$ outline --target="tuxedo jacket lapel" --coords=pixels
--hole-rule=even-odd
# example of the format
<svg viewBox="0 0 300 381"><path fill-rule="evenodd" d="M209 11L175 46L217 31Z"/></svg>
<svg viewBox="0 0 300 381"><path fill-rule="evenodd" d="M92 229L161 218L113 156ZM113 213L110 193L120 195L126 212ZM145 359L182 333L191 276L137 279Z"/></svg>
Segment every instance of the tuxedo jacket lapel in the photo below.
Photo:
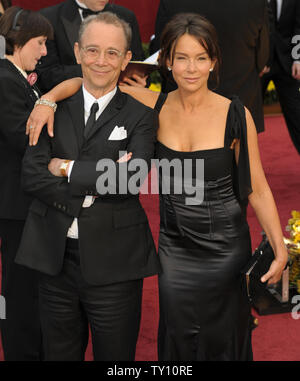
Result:
<svg viewBox="0 0 300 381"><path fill-rule="evenodd" d="M77 7L75 3L75 1L70 1L66 3L64 10L62 13L61 19L67 36L73 50L74 45L78 40L78 35L79 29L81 22L82 21Z"/></svg>
<svg viewBox="0 0 300 381"><path fill-rule="evenodd" d="M284 15L286 11L286 9L288 6L292 6L292 4L288 1L290 0L282 0L281 10L280 12L279 19L277 21L279 22L281 19L282 15Z"/></svg>
<svg viewBox="0 0 300 381"><path fill-rule="evenodd" d="M68 106L77 139L78 145L78 151L80 152L82 146L84 142L84 137L83 133L85 124L84 115L84 100L82 91L81 87L80 90L73 96L68 100Z"/></svg>
<svg viewBox="0 0 300 381"><path fill-rule="evenodd" d="M119 113L120 109L124 106L125 97L124 99L122 92L117 87L117 91L115 95L102 113L96 121L94 128L91 131L87 139L90 139L106 124Z"/></svg>

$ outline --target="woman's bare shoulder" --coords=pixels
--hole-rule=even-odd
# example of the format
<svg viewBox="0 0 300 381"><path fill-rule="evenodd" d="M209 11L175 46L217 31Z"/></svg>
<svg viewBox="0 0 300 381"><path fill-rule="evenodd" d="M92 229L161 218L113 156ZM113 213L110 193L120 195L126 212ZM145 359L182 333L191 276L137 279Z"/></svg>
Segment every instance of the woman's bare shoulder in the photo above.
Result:
<svg viewBox="0 0 300 381"><path fill-rule="evenodd" d="M149 107L154 109L156 103L160 93L159 92L155 92L146 88L130 86L121 86L119 87L121 91L130 95L137 100L142 103Z"/></svg>
<svg viewBox="0 0 300 381"><path fill-rule="evenodd" d="M225 108L229 106L231 102L231 99L228 98L218 94L214 92L211 92L211 96L213 101L215 102L216 106L221 107L225 107Z"/></svg>

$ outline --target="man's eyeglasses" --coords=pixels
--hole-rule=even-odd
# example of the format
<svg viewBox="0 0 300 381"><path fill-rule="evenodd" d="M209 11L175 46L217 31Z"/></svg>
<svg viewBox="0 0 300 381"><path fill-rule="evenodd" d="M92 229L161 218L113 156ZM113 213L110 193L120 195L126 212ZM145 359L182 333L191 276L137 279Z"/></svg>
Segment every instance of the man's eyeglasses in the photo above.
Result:
<svg viewBox="0 0 300 381"><path fill-rule="evenodd" d="M101 58L101 53L102 51L96 47L89 46L87 47L81 47L82 50L87 58L91 60L95 60L99 59L100 56ZM124 53L121 52L115 49L106 49L108 50L104 50L104 59L108 62L115 62L119 60L119 59Z"/></svg>

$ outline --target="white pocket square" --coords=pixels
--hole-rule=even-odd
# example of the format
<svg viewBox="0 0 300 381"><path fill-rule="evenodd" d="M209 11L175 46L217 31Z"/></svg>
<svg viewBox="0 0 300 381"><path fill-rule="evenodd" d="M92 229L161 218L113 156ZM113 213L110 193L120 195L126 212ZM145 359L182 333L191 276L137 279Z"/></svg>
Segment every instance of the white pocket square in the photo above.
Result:
<svg viewBox="0 0 300 381"><path fill-rule="evenodd" d="M126 138L127 138L127 131L124 126L120 127L116 126L115 127L111 133L108 139L109 140L122 140Z"/></svg>

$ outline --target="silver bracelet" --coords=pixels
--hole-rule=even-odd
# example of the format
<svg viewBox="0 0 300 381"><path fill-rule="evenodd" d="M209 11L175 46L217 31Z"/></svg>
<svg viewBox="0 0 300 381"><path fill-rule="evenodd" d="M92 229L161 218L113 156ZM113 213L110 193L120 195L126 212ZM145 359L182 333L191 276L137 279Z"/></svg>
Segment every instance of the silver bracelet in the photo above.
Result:
<svg viewBox="0 0 300 381"><path fill-rule="evenodd" d="M44 105L48 106L52 108L54 112L56 112L57 106L58 105L54 102L48 101L50 100L43 99L39 99L35 102L35 106L38 105Z"/></svg>

